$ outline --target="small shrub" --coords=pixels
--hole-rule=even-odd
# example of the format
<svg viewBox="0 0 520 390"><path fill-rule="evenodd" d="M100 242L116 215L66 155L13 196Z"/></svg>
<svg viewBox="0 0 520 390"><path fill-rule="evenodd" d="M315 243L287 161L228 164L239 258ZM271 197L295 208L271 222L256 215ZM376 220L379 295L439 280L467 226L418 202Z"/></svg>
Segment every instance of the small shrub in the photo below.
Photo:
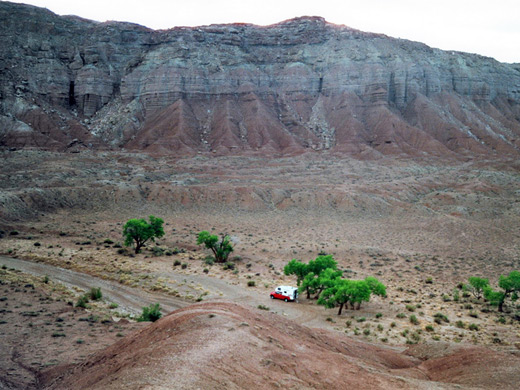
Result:
<svg viewBox="0 0 520 390"><path fill-rule="evenodd" d="M442 313L437 313L434 315L434 319L436 323L440 324L443 322L449 323L450 322L447 316Z"/></svg>
<svg viewBox="0 0 520 390"><path fill-rule="evenodd" d="M428 284L432 284L433 282L433 281L432 277L428 277L427 279L426 277L425 283Z"/></svg>
<svg viewBox="0 0 520 390"><path fill-rule="evenodd" d="M380 318L384 315L381 313L376 313L375 317L378 318Z"/></svg>
<svg viewBox="0 0 520 390"><path fill-rule="evenodd" d="M208 272L209 274L209 269L208 268L204 268L203 271L203 272L207 274Z"/></svg>
<svg viewBox="0 0 520 390"><path fill-rule="evenodd" d="M155 303L157 304L152 304L148 307L143 307L142 315L137 319L137 321L142 322L154 322L159 319L160 319L162 315L160 305L159 303Z"/></svg>
<svg viewBox="0 0 520 390"><path fill-rule="evenodd" d="M433 325L429 324L425 326L425 330L429 332L433 332L434 330L434 329Z"/></svg>
<svg viewBox="0 0 520 390"><path fill-rule="evenodd" d="M416 308L416 306L412 305L406 305L406 309L411 312L414 312Z"/></svg>
<svg viewBox="0 0 520 390"><path fill-rule="evenodd" d="M256 281L251 280L249 282L248 280L247 286L250 287L254 287L256 283L254 282Z"/></svg>
<svg viewBox="0 0 520 390"><path fill-rule="evenodd" d="M186 263L182 263L181 267L182 269L186 269L188 266L188 264Z"/></svg>
<svg viewBox="0 0 520 390"><path fill-rule="evenodd" d="M456 289L454 289L453 292L453 301L458 302L460 299L459 291Z"/></svg>
<svg viewBox="0 0 520 390"><path fill-rule="evenodd" d="M96 301L100 300L102 297L102 293L100 288L98 287L96 288L94 287L93 286L88 294L88 296L91 300Z"/></svg>
<svg viewBox="0 0 520 390"><path fill-rule="evenodd" d="M110 303L109 308L112 309L118 308L118 304L116 303Z"/></svg>
<svg viewBox="0 0 520 390"><path fill-rule="evenodd" d="M370 335L370 329L364 329L363 334L366 336Z"/></svg>
<svg viewBox="0 0 520 390"><path fill-rule="evenodd" d="M164 255L165 250L162 248L158 246L154 246L152 249L153 256L158 257Z"/></svg>
<svg viewBox="0 0 520 390"><path fill-rule="evenodd" d="M392 322L390 325L391 328L395 328L397 326L396 322Z"/></svg>
<svg viewBox="0 0 520 390"><path fill-rule="evenodd" d="M103 243L106 244L110 244L108 245L114 244L114 241L108 238L104 240Z"/></svg>
<svg viewBox="0 0 520 390"><path fill-rule="evenodd" d="M264 305L261 305L261 304L257 306L258 309L263 310L269 311L270 309L270 308Z"/></svg>
<svg viewBox="0 0 520 390"><path fill-rule="evenodd" d="M469 316L473 318L478 318L479 316L477 315L479 314L474 311L470 311Z"/></svg>
<svg viewBox="0 0 520 390"><path fill-rule="evenodd" d="M204 259L204 263L207 265L211 265L210 266L214 264L215 261L213 257L212 256L208 256Z"/></svg>
<svg viewBox="0 0 520 390"><path fill-rule="evenodd" d="M479 326L477 324L471 323L470 325L469 323L468 329L473 331L477 331L479 330Z"/></svg>
<svg viewBox="0 0 520 390"><path fill-rule="evenodd" d="M89 301L87 296L83 295L79 297L76 303L76 307L85 308L89 307L88 306L88 301Z"/></svg>
<svg viewBox="0 0 520 390"><path fill-rule="evenodd" d="M177 259L173 262L173 266L175 266L173 267L181 265L181 261Z"/></svg>
<svg viewBox="0 0 520 390"><path fill-rule="evenodd" d="M463 329L464 327L465 329L465 323L463 321L459 320L455 322L456 327Z"/></svg>
<svg viewBox="0 0 520 390"><path fill-rule="evenodd" d="M43 283L48 284L49 282L49 278L46 274L43 279Z"/></svg>
<svg viewBox="0 0 520 390"><path fill-rule="evenodd" d="M364 317L359 317L358 319L357 317L357 322L365 322L366 320L366 318Z"/></svg>
<svg viewBox="0 0 520 390"><path fill-rule="evenodd" d="M505 324L506 323L506 319L502 316L498 318L497 321L497 322L501 324Z"/></svg>
<svg viewBox="0 0 520 390"><path fill-rule="evenodd" d="M419 323L419 321L415 315L410 315L409 319L412 324L414 325L418 325Z"/></svg>
<svg viewBox="0 0 520 390"><path fill-rule="evenodd" d="M402 319L406 317L407 316L403 313L398 313L396 316L397 318Z"/></svg>
<svg viewBox="0 0 520 390"><path fill-rule="evenodd" d="M224 270L234 270L235 268L235 264L232 262L226 262L223 267Z"/></svg>
<svg viewBox="0 0 520 390"><path fill-rule="evenodd" d="M421 339L419 333L415 332L410 334L410 337L414 344L418 343L420 340Z"/></svg>

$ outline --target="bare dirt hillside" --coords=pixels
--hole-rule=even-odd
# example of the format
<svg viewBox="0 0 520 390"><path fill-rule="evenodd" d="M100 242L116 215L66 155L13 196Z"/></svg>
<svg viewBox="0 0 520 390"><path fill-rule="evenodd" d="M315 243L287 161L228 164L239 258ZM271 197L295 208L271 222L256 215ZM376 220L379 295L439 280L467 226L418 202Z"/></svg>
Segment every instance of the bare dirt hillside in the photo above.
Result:
<svg viewBox="0 0 520 390"><path fill-rule="evenodd" d="M273 314L227 302L208 302L177 310L164 318L91 357L75 367L58 367L44 374L43 384L45 389L112 389L135 388L204 389L233 389L256 388L262 383L262 388L335 389L355 388L363 389L501 388L514 390L520 377L517 369L520 359L512 355L475 348L470 349L439 347L435 357L419 359L414 348L406 351L359 342L342 335L306 328Z"/></svg>

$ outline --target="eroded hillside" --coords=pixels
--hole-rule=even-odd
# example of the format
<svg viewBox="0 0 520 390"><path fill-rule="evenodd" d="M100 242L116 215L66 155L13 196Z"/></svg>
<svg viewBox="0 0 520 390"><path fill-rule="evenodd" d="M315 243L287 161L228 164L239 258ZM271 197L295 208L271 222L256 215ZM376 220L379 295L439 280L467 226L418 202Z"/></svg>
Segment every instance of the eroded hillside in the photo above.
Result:
<svg viewBox="0 0 520 390"><path fill-rule="evenodd" d="M1 65L0 145L8 147L34 146L57 150L108 147L181 155L209 152L220 154L260 153L289 155L309 150L333 150L357 156L376 157L381 155L494 156L518 156L520 141L520 73L517 65L502 64L490 58L429 48L422 44L359 31L330 24L318 17L303 17L265 27L243 24L206 26L155 31L136 25L115 22L99 23L74 17L60 17L40 8L2 2L0 6L1 32L5 38L0 45Z"/></svg>

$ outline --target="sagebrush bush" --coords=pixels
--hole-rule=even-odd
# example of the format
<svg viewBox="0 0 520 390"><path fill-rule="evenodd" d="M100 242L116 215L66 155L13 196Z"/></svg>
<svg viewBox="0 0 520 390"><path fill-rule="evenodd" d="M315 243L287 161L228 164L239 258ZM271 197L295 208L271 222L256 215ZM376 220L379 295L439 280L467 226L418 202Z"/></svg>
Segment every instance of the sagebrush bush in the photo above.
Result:
<svg viewBox="0 0 520 390"><path fill-rule="evenodd" d="M443 322L449 323L450 322L447 316L442 313L436 313L434 316L434 321L439 324L440 324Z"/></svg>
<svg viewBox="0 0 520 390"><path fill-rule="evenodd" d="M98 286L97 288L93 287L92 287L87 297L94 301L97 301L101 299L102 297L102 293L100 288Z"/></svg>
<svg viewBox="0 0 520 390"><path fill-rule="evenodd" d="M162 317L161 309L159 303L155 303L157 304L151 304L151 305L147 307L143 307L143 310L141 315L137 320L140 322L154 322Z"/></svg>
<svg viewBox="0 0 520 390"><path fill-rule="evenodd" d="M226 262L223 267L224 270L234 270L235 268L235 264L232 262Z"/></svg>
<svg viewBox="0 0 520 390"><path fill-rule="evenodd" d="M152 249L153 256L159 257L160 256L164 255L165 250L162 248L158 246L154 246Z"/></svg>
<svg viewBox="0 0 520 390"><path fill-rule="evenodd" d="M89 307L88 306L87 303L89 302L88 297L84 295L83 295L79 297L76 303L76 307L85 308Z"/></svg>

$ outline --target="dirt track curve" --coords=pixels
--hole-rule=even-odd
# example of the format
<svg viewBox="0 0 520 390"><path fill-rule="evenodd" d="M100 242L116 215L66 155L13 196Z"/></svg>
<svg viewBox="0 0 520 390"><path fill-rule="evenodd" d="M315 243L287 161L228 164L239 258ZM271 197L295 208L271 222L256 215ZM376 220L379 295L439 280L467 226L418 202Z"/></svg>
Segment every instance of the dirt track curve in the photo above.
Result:
<svg viewBox="0 0 520 390"><path fill-rule="evenodd" d="M194 302L160 293L152 293L144 290L123 285L117 282L103 279L86 274L50 265L13 258L0 256L0 264L27 273L38 276L49 276L53 281L61 283L70 288L77 287L88 291L91 287L100 287L105 298L112 302L117 303L121 312L133 314L140 314L143 306L159 302L165 314L177 309L188 306ZM222 291L222 296L214 300L225 300L253 306L264 305L269 306L272 311L285 317L296 321L300 324L312 327L321 327L318 312L323 312L323 308L314 305L301 303L289 303L270 299L268 294L261 295L255 291L217 279L200 275L193 275L189 277L214 290ZM175 276L169 273L168 277Z"/></svg>

